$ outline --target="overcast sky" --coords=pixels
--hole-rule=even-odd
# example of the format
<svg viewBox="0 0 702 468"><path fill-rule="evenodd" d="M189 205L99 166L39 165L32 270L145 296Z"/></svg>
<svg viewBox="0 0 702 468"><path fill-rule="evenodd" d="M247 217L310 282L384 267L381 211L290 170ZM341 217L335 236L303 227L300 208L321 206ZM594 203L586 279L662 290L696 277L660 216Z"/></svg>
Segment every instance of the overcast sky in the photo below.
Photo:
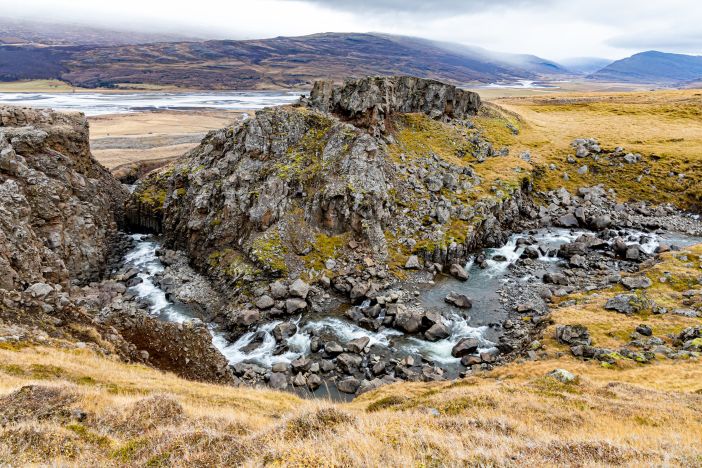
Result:
<svg viewBox="0 0 702 468"><path fill-rule="evenodd" d="M410 35L483 47L504 52L531 53L553 59L588 56L620 58L638 51L653 49L702 55L702 0L351 0L123 0L115 1L93 0L0 0L0 15L88 24L95 26L157 32L185 33L208 38L259 38L283 35L301 35L319 32L381 32Z"/></svg>

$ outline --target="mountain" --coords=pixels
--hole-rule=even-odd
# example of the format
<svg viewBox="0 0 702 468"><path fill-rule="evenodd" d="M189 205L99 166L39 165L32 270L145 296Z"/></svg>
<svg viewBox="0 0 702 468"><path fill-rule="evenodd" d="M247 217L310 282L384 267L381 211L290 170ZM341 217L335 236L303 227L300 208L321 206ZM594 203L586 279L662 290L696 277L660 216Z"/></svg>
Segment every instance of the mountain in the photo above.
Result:
<svg viewBox="0 0 702 468"><path fill-rule="evenodd" d="M456 84L542 78L568 73L563 67L535 56L503 54L452 44L441 43L418 38L372 33L323 33L299 37L280 37L257 40L215 40L199 42L164 42L138 45L94 46L89 45L40 47L26 46L0 46L0 80L35 79L60 79L82 87L116 86L122 83L132 83L179 86L206 89L258 89L306 87L319 78L342 79L349 76L374 75L410 75L447 81Z"/></svg>
<svg viewBox="0 0 702 468"><path fill-rule="evenodd" d="M570 71L583 74L592 74L612 63L612 60L598 57L575 57L561 60L558 62Z"/></svg>
<svg viewBox="0 0 702 468"><path fill-rule="evenodd" d="M117 45L189 40L194 38L182 35L147 33L131 31L118 31L75 24L55 23L6 18L0 18L0 44L19 45L51 45L58 46L87 45L112 46Z"/></svg>
<svg viewBox="0 0 702 468"><path fill-rule="evenodd" d="M615 81L666 84L679 84L699 80L702 76L702 56L698 56L667 53L656 51L648 51L633 55L629 57L615 62L589 76L589 78L602 81Z"/></svg>

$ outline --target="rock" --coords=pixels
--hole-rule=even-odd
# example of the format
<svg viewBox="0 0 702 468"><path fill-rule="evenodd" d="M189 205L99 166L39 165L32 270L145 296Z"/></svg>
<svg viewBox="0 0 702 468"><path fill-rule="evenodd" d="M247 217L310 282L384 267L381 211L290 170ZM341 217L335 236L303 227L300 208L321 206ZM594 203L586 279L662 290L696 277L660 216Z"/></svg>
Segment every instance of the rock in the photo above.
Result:
<svg viewBox="0 0 702 468"><path fill-rule="evenodd" d="M463 338L453 347L451 352L452 356L458 358L462 357L466 355L475 353L478 349L480 342L475 338Z"/></svg>
<svg viewBox="0 0 702 468"><path fill-rule="evenodd" d="M271 370L275 373L284 373L288 371L290 367L289 363L283 362L278 362L273 364Z"/></svg>
<svg viewBox="0 0 702 468"><path fill-rule="evenodd" d="M577 381L577 376L568 371L564 369L558 368L548 373L547 375L563 383L573 383Z"/></svg>
<svg viewBox="0 0 702 468"><path fill-rule="evenodd" d="M348 377L344 379L337 382L337 388L340 392L350 394L355 394L358 389L360 385L359 380L353 377Z"/></svg>
<svg viewBox="0 0 702 468"><path fill-rule="evenodd" d="M626 250L625 257L628 260L636 261L640 259L641 253L640 247L637 245L631 245L633 246L629 246Z"/></svg>
<svg viewBox="0 0 702 468"><path fill-rule="evenodd" d="M315 374L312 374L307 377L307 385L309 390L313 392L318 389L321 385L322 384L322 380L319 376Z"/></svg>
<svg viewBox="0 0 702 468"><path fill-rule="evenodd" d="M310 368L311 364L312 364L310 359L306 357L301 357L292 361L290 365L293 371L293 372L302 373L307 372Z"/></svg>
<svg viewBox="0 0 702 468"><path fill-rule="evenodd" d="M294 313L307 308L307 303L304 299L296 298L290 298L285 301L285 308L288 313Z"/></svg>
<svg viewBox="0 0 702 468"><path fill-rule="evenodd" d="M31 286L24 291L28 293L35 299L44 300L50 294L54 291L53 287L45 283L36 283Z"/></svg>
<svg viewBox="0 0 702 468"><path fill-rule="evenodd" d="M279 281L277 281L270 284L270 290L271 296L275 299L283 299L287 297L288 293L288 288L284 284Z"/></svg>
<svg viewBox="0 0 702 468"><path fill-rule="evenodd" d="M366 347L370 341L370 338L365 336L352 340L347 343L347 346L350 352L354 353L361 354Z"/></svg>
<svg viewBox="0 0 702 468"><path fill-rule="evenodd" d="M606 215L600 215L593 217L590 223L591 227L596 230L602 230L607 228L611 225L612 221L610 216L605 214Z"/></svg>
<svg viewBox="0 0 702 468"><path fill-rule="evenodd" d="M581 345L588 346L592 344L588 329L584 326L580 325L560 325L556 327L555 337L560 342L572 346Z"/></svg>
<svg viewBox="0 0 702 468"><path fill-rule="evenodd" d="M346 353L341 353L337 358L337 366L342 373L351 374L357 371L362 361L361 357L357 355Z"/></svg>
<svg viewBox="0 0 702 468"><path fill-rule="evenodd" d="M573 227L578 227L579 223L576 217L571 213L569 213L562 216L557 219L557 225L559 226L568 228Z"/></svg>
<svg viewBox="0 0 702 468"><path fill-rule="evenodd" d="M464 355L461 359L461 365L462 365L466 367L471 367L475 365L478 365L482 363L482 360L480 356L474 355Z"/></svg>
<svg viewBox="0 0 702 468"><path fill-rule="evenodd" d="M419 331L421 323L421 315L414 311L409 310L406 308L398 308L395 315L394 324L395 327L407 333L415 333Z"/></svg>
<svg viewBox="0 0 702 468"><path fill-rule="evenodd" d="M496 348L491 348L491 349L481 352L480 353L480 358L482 362L488 363L492 363L496 361L500 354L500 350Z"/></svg>
<svg viewBox="0 0 702 468"><path fill-rule="evenodd" d="M462 281L468 281L469 275L462 266L456 263L450 264L449 272L452 276Z"/></svg>
<svg viewBox="0 0 702 468"><path fill-rule="evenodd" d="M629 276L621 279L621 283L629 290L642 289L646 289L652 286L652 281L648 278L644 276L632 277L634 276Z"/></svg>
<svg viewBox="0 0 702 468"><path fill-rule="evenodd" d="M426 340L433 342L441 340L446 338L450 336L450 331L448 327L442 323L435 323L424 333Z"/></svg>
<svg viewBox="0 0 702 468"><path fill-rule="evenodd" d="M262 295L264 296L259 297L255 304L257 308L262 309L268 309L272 307L275 303L274 299L270 296L266 295Z"/></svg>
<svg viewBox="0 0 702 468"><path fill-rule="evenodd" d="M302 373L298 373L293 379L293 385L297 387L302 387L307 385L307 380L303 374Z"/></svg>
<svg viewBox="0 0 702 468"><path fill-rule="evenodd" d="M647 325L643 324L641 324L636 327L636 332L644 336L652 336L653 332L651 327Z"/></svg>
<svg viewBox="0 0 702 468"><path fill-rule="evenodd" d="M339 354L343 352L343 347L338 343L334 341L330 341L325 343L324 348L325 352L326 352L331 355L335 355Z"/></svg>
<svg viewBox="0 0 702 468"><path fill-rule="evenodd" d="M285 390L288 386L287 378L286 374L278 372L273 372L270 376L268 383L271 388L279 390Z"/></svg>
<svg viewBox="0 0 702 468"><path fill-rule="evenodd" d="M296 279L290 286L289 291L292 296L304 299L307 297L309 290L309 285L304 281L300 279Z"/></svg>
<svg viewBox="0 0 702 468"><path fill-rule="evenodd" d="M411 255L408 259L405 265L405 269L421 269L421 265L419 261L419 259L417 255Z"/></svg>
<svg viewBox="0 0 702 468"><path fill-rule="evenodd" d="M309 97L304 103L323 112L333 112L345 119L356 119L359 125L363 123L374 128L384 129L384 118L395 113L424 113L433 119L448 118L465 118L476 113L480 106L480 99L478 94L460 89L454 86L430 80L406 76L396 76L392 77L370 77L345 80L342 86L336 86L330 81L316 81Z"/></svg>
<svg viewBox="0 0 702 468"><path fill-rule="evenodd" d="M444 301L448 303L452 304L457 307L467 309L472 307L472 300L468 296L451 291L445 298Z"/></svg>
<svg viewBox="0 0 702 468"><path fill-rule="evenodd" d="M632 314L645 309L648 305L647 301L644 299L632 294L620 294L608 300L605 305L605 309L617 311L617 312L627 314Z"/></svg>
<svg viewBox="0 0 702 468"><path fill-rule="evenodd" d="M547 283L559 285L568 285L568 279L564 274L560 273L545 273L543 278L544 283Z"/></svg>

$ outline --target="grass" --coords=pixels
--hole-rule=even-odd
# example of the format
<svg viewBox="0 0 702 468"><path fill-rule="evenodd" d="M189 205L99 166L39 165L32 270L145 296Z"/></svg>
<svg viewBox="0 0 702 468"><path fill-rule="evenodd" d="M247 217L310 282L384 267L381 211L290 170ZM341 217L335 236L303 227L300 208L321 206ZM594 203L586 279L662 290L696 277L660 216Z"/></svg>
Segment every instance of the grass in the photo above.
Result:
<svg viewBox="0 0 702 468"><path fill-rule="evenodd" d="M702 205L702 161L699 157L702 151L702 93L698 90L619 93L559 94L541 97L507 98L495 100L495 105L519 115L524 123L516 142L512 147L513 151L529 150L535 163L541 170L536 179L536 189L549 190L563 186L571 190L586 185L601 183L616 189L621 201L644 200L656 203L671 202L683 208L694 208ZM643 163L627 165L612 164L604 159L595 164L592 159L580 160L575 165L567 164L566 157L575 153L569 143L575 138L596 137L606 150L621 146L627 151L642 154ZM590 165L590 171L584 175L577 174L577 168L584 164ZM547 170L548 164L556 164L558 171ZM562 175L568 173L570 180L564 181ZM644 168L648 168L651 174L642 174ZM677 178L678 173L686 174L684 179Z"/></svg>

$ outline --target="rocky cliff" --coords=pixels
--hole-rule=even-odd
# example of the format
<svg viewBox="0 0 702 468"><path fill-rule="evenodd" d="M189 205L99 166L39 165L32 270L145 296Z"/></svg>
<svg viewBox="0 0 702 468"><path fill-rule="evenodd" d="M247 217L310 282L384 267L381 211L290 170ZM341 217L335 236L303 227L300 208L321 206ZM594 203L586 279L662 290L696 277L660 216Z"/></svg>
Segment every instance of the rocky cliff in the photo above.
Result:
<svg viewBox="0 0 702 468"><path fill-rule="evenodd" d="M58 283L66 286L69 282L84 283L99 279L103 274L113 238L122 216L124 202L128 194L125 188L92 158L89 147L88 122L82 114L57 113L49 110L37 110L12 107L0 107L0 289L22 289L31 283L42 282Z"/></svg>
<svg viewBox="0 0 702 468"><path fill-rule="evenodd" d="M385 123L387 118L396 113L423 113L434 119L462 119L476 114L481 106L480 98L478 94L436 81L406 76L394 77L367 77L359 79L348 79L340 86L335 86L332 80L315 82L309 98L303 99L303 103L313 108L336 115L343 119L353 121L357 126L368 127L381 132L385 131Z"/></svg>
<svg viewBox="0 0 702 468"><path fill-rule="evenodd" d="M523 187L501 183L486 193L473 166L483 161L487 143L469 121L481 106L479 96L442 83L410 77L370 78L349 81L337 88L326 82L317 82L312 93L297 106L265 109L240 126L211 132L199 146L170 167L151 174L139 184L128 204L128 219L135 225L164 232L168 246L186 250L197 268L209 274L231 297L238 298L241 292L253 293L255 281L268 282L275 278L321 281L346 293L358 286L361 290L380 289L392 273L399 275L414 254L426 260L426 266L459 262L474 248L503 241L506 229L528 205L520 195ZM442 154L432 151L436 137L441 139Z"/></svg>

